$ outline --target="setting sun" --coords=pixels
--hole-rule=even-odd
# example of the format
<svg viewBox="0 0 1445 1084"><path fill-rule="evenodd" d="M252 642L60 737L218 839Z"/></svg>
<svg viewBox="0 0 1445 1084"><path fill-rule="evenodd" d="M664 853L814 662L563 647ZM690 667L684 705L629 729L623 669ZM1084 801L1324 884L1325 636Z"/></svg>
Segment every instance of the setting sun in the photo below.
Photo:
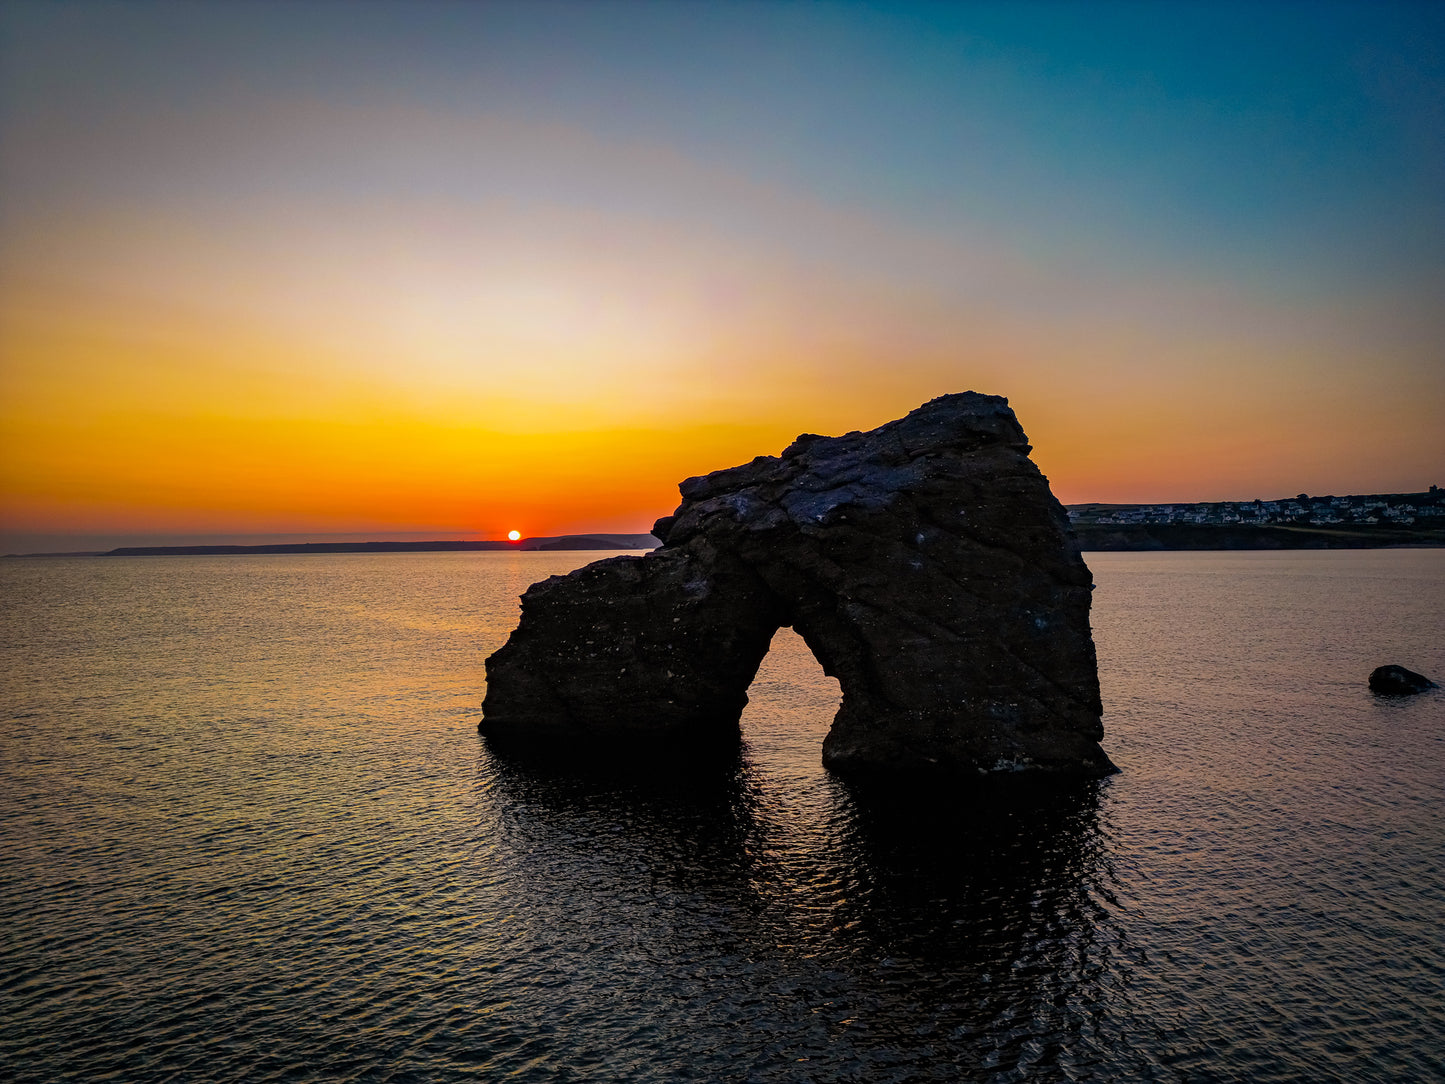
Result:
<svg viewBox="0 0 1445 1084"><path fill-rule="evenodd" d="M515 542L521 539L520 531L514 529L508 532L507 536L508 540Z"/></svg>

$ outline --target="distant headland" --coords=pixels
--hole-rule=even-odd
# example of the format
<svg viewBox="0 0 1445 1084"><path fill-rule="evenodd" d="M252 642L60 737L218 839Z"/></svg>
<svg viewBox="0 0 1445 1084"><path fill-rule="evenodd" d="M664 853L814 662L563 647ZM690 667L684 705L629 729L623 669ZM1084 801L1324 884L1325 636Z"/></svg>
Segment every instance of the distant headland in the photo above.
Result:
<svg viewBox="0 0 1445 1084"><path fill-rule="evenodd" d="M14 554L4 555L11 558L93 556L98 557L317 554L346 554L522 550L528 551L599 550L623 550L652 549L659 543L651 534L599 534L528 537L515 541L495 540L360 541L256 544L252 545L203 545L127 546L104 551L90 551Z"/></svg>

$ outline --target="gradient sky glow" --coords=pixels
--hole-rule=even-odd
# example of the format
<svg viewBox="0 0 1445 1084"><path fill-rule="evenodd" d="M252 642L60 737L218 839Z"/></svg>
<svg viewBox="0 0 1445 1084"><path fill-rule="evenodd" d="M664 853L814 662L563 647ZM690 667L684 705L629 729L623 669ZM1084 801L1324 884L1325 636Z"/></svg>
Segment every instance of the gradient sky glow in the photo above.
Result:
<svg viewBox="0 0 1445 1084"><path fill-rule="evenodd" d="M1420 490L1445 478L1445 7L1437 4L1069 4L19 3L0 7L0 552L181 538L466 537L644 530L675 506L680 478L778 451L799 433L871 428L943 392L971 389L1009 395L1060 500L1135 501Z"/></svg>

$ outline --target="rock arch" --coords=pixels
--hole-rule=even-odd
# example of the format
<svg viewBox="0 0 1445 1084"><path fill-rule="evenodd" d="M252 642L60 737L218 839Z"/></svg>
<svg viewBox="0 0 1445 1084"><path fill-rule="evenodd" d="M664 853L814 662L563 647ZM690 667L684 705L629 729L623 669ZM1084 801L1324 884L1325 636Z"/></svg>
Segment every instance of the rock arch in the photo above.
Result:
<svg viewBox="0 0 1445 1084"><path fill-rule="evenodd" d="M1023 771L1098 776L1115 770L1104 753L1096 662L1088 619L1092 577L1069 536L1067 517L1027 454L1031 449L1005 398L969 392L941 397L878 429L831 438L804 434L780 455L684 481L680 508L653 528L663 547L645 556L610 558L534 585L522 597L522 620L505 645L487 660L488 685L480 731L498 745L563 755L733 743L749 685L778 626L793 625L842 691L842 702L822 752L826 766L853 775Z"/></svg>

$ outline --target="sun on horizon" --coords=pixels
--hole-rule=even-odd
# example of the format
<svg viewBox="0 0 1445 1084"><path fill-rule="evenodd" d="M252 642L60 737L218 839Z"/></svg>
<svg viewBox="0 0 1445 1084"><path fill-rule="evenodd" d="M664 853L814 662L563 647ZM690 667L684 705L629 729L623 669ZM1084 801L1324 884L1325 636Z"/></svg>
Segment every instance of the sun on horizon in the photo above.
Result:
<svg viewBox="0 0 1445 1084"><path fill-rule="evenodd" d="M0 552L85 551L116 546L503 534L478 508L525 516L532 537L642 532L677 505L677 481L782 451L799 434L868 431L946 392L1006 394L1057 497L1066 504L1226 501L1291 495L1421 492L1445 456L1439 284L1445 277L1440 110L1445 6L1416 4L1214 5L880 5L424 4L65 4L12 0L0 15Z"/></svg>

